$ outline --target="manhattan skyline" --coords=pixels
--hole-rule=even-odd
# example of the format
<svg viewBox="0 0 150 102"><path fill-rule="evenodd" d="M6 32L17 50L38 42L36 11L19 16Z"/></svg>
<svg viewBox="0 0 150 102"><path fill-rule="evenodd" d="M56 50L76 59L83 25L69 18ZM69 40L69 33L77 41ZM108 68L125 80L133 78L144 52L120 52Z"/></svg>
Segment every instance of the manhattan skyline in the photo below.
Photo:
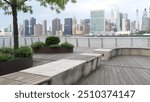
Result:
<svg viewBox="0 0 150 102"><path fill-rule="evenodd" d="M106 1L98 0L77 0L77 3L75 4L68 3L66 6L66 9L59 14L58 15L55 11L51 11L49 7L46 8L42 7L39 6L39 3L36 3L36 1L28 2L29 3L33 6L33 14L24 14L20 12L19 11L18 18L18 23L22 23L23 20L29 18L33 17L37 18L37 22L39 23L43 21L43 20L47 20L48 24L48 26L51 26L51 23L52 19L56 18L60 18L63 22L64 18L71 18L75 16L77 17L78 23L80 19L90 18L90 11L93 10L98 10L103 9L106 11L106 15L105 18L109 18L111 13L110 14L111 10L115 10L119 9L119 11L124 13L128 13L130 19L132 20L136 20L136 9L139 9L139 21L141 22L142 15L145 8L149 9L150 5L150 3L146 0L140 1L142 0L120 0L104 0ZM12 24L12 16L10 15L4 15L4 13L1 9L0 11L0 29L4 28L2 27L6 27L10 24Z"/></svg>

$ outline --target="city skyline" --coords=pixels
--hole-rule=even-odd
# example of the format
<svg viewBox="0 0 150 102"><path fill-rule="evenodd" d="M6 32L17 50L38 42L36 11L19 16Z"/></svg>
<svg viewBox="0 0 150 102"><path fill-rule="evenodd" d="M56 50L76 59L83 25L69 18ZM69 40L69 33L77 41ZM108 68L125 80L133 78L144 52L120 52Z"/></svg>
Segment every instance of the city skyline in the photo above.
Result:
<svg viewBox="0 0 150 102"><path fill-rule="evenodd" d="M77 3L75 4L68 3L66 6L66 9L59 14L57 14L53 11L51 11L49 7L47 8L41 7L40 8L39 3L35 3L36 1L29 2L32 4L30 5L34 4L33 7L33 14L27 14L19 13L18 18L18 23L22 23L22 22L24 19L33 17L37 18L38 22L42 22L43 20L47 20L48 24L48 26L52 26L51 25L52 18L53 19L57 17L61 19L68 18L75 16L78 20L83 19L90 18L90 11L92 10L105 9L106 13L106 17L110 17L110 15L111 9L115 10L119 8L120 12L127 13L128 13L130 19L132 20L136 20L136 9L139 9L139 18L141 22L143 10L146 8L148 9L150 5L150 4L147 0L143 0L142 2L139 0L138 1L136 0L128 1L130 0L121 0L123 1L117 0L104 0L106 1L98 0L77 0ZM12 17L7 15L4 15L2 10L0 10L0 20L1 24L0 25L0 29L3 29L1 28L6 27L10 24L12 24ZM40 15L39 17L39 13L40 11Z"/></svg>

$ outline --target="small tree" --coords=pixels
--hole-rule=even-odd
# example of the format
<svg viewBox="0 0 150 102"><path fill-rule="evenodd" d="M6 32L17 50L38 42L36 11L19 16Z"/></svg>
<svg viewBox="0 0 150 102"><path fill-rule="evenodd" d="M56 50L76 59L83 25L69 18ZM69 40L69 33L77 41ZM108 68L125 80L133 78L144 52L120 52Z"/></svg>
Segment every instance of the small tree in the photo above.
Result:
<svg viewBox="0 0 150 102"><path fill-rule="evenodd" d="M6 15L12 15L13 19L13 28L14 44L14 49L18 49L19 47L18 34L19 36L18 31L18 22L17 15L19 11L23 11L25 13L32 13L32 7L31 5L27 5L26 2L28 1L32 1L30 0L0 0L0 8L3 9ZM70 1L73 3L77 2L75 1L77 0L37 0L35 1L40 2L40 5L46 7L50 6L50 9L53 10L54 10L58 13L61 11L59 10L63 10L65 9L65 5Z"/></svg>

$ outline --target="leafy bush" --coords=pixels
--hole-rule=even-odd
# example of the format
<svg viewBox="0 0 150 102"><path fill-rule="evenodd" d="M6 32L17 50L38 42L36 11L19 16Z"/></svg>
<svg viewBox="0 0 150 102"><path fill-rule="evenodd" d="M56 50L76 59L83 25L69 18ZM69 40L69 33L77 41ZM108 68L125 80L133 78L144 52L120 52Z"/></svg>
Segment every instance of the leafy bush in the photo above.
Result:
<svg viewBox="0 0 150 102"><path fill-rule="evenodd" d="M49 37L47 37L45 42L48 46L53 45L59 44L60 42L60 41L59 37L51 36Z"/></svg>
<svg viewBox="0 0 150 102"><path fill-rule="evenodd" d="M61 46L63 48L74 48L74 45L70 44L72 43L64 42L66 43L62 43Z"/></svg>
<svg viewBox="0 0 150 102"><path fill-rule="evenodd" d="M34 49L37 49L41 47L44 47L45 45L45 43L41 42L39 42L39 41L34 43L30 46Z"/></svg>
<svg viewBox="0 0 150 102"><path fill-rule="evenodd" d="M0 62L5 62L12 61L15 57L13 55L9 54L2 54L1 52L0 57Z"/></svg>
<svg viewBox="0 0 150 102"><path fill-rule="evenodd" d="M14 53L14 49L10 48L1 48L0 51L0 53L7 54L13 54Z"/></svg>
<svg viewBox="0 0 150 102"><path fill-rule="evenodd" d="M32 56L32 49L31 48L27 46L22 46L24 47L21 47L15 51L15 56L18 57L28 57Z"/></svg>
<svg viewBox="0 0 150 102"><path fill-rule="evenodd" d="M50 48L61 48L61 46L57 44L58 45L54 44L56 45L51 45Z"/></svg>

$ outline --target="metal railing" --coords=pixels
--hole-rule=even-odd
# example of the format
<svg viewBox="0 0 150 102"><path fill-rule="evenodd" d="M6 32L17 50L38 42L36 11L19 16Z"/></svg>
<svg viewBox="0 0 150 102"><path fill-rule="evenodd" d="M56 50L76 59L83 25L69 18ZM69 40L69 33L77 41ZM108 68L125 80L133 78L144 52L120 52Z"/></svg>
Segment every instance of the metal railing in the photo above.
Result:
<svg viewBox="0 0 150 102"><path fill-rule="evenodd" d="M76 47L91 47L104 48L108 48L125 47L150 47L150 37L60 37L61 41L61 43L66 42L66 41L71 43L72 44ZM45 42L46 37L21 37L20 36L19 41L20 46L29 45L33 44L34 42L39 41ZM13 46L13 38L11 37L0 37L0 47L8 47Z"/></svg>

